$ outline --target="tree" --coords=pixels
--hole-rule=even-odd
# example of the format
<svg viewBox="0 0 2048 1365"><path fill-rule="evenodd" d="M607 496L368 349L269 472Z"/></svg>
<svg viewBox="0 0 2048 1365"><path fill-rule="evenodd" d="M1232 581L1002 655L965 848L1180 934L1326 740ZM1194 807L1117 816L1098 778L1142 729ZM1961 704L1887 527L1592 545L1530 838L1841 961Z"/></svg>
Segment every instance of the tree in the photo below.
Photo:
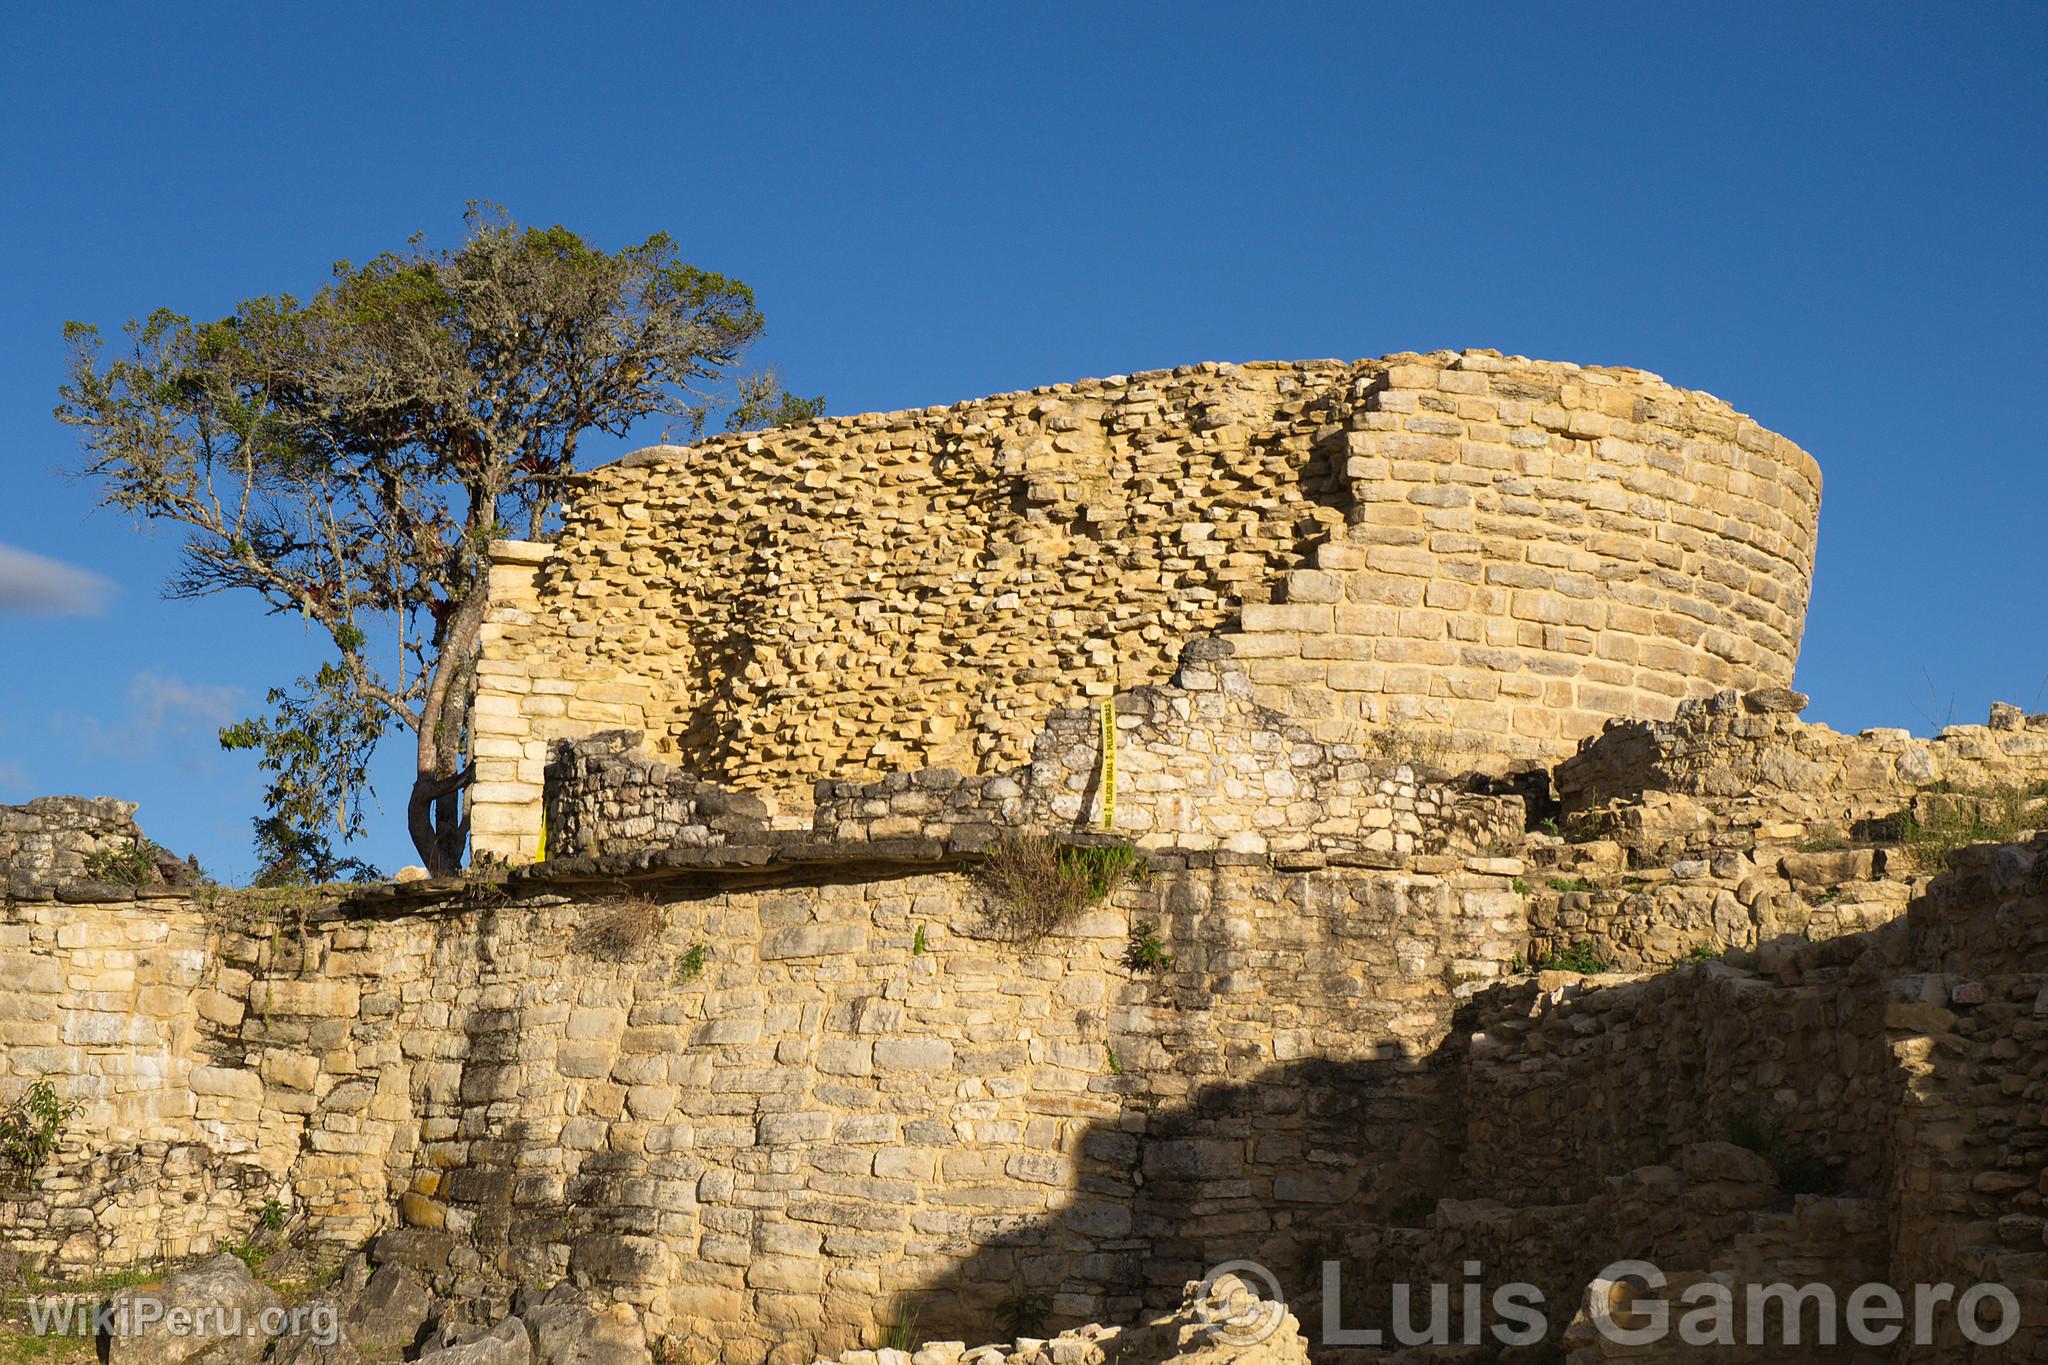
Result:
<svg viewBox="0 0 2048 1365"><path fill-rule="evenodd" d="M311 300L262 295L212 323L161 310L126 326L127 353L109 359L96 327L66 324L73 355L56 416L80 432L79 475L98 483L102 503L185 529L182 566L165 588L172 599L243 589L324 633L333 656L312 675L270 692L271 712L222 731L224 746L256 751L271 777L266 858L331 860L325 828L346 840L360 832L369 755L394 722L416 738L416 776L407 807L408 830L423 862L437 876L457 869L466 839L466 723L485 602L488 542L501 536L548 537L553 509L586 432L620 436L639 421L662 416L692 436L721 413L728 428L800 420L822 412L822 400L787 396L770 374L742 375L736 366L763 326L747 286L682 262L666 234L609 254L564 228L521 228L499 210L471 207L461 248L432 251L419 237L360 266L341 261Z"/></svg>

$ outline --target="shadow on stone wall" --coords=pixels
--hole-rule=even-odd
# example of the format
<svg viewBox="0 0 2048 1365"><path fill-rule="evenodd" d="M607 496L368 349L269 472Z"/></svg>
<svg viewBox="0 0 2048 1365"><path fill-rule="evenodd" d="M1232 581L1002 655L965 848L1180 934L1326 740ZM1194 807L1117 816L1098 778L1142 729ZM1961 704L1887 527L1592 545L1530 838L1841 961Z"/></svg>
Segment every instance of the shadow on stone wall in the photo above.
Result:
<svg viewBox="0 0 2048 1365"><path fill-rule="evenodd" d="M1462 1285L1468 1261L1481 1263L1487 1285L1525 1279L1543 1290L1550 1352L1487 1358L1562 1359L1560 1341L1595 1273L1616 1260L1642 1257L1679 1276L1726 1270L1739 1283L1831 1283L1843 1304L1858 1283L1894 1285L2004 1283L2018 1295L2024 1327L2005 1347L1970 1346L1952 1320L1937 1317L1935 1344L1897 1359L2034 1361L2048 1341L2047 1142L2038 1115L2048 1084L2048 857L2035 849L1976 849L1891 929L1820 944L1778 943L1758 974L1702 964L1580 991L1555 975L1493 987L1462 1010L1444 1045L1424 1058L1283 1065L1240 1085L1199 1086L1185 1103L1092 1126L1081 1140L1075 1199L1053 1218L981 1229L953 1273L907 1298L925 1338L995 1339L1021 1301L1053 1330L1092 1320L1128 1321L1172 1306L1182 1286L1229 1260L1251 1260L1271 1270L1313 1344L1324 1322L1319 1266L1341 1262L1344 1327L1392 1328L1391 1283ZM1853 1343L1817 1348L1810 1305L1801 1360L1863 1360ZM1561 1187L1560 1162L1575 1165L1578 1179ZM1317 1359L1374 1358L1317 1348Z"/></svg>

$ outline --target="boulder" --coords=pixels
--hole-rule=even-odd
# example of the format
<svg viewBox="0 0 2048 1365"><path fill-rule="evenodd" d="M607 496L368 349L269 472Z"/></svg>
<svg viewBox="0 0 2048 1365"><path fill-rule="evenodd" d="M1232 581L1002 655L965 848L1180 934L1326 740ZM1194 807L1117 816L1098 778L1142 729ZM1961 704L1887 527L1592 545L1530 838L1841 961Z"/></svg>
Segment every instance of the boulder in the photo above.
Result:
<svg viewBox="0 0 2048 1365"><path fill-rule="evenodd" d="M550 1293L549 1300L530 1312L526 1320L534 1348L533 1365L652 1365L652 1356L636 1313L630 1305L618 1304L598 1309L573 1296Z"/></svg>
<svg viewBox="0 0 2048 1365"><path fill-rule="evenodd" d="M1868 848L1815 852L1797 852L1784 855L1779 865L1783 875L1796 886L1804 888L1834 886L1845 882L1871 880L1875 870L1875 850Z"/></svg>
<svg viewBox="0 0 2048 1365"><path fill-rule="evenodd" d="M160 1285L126 1289L113 1297L115 1331L106 1339L106 1365L255 1365L271 1343L264 1320L266 1312L281 1308L283 1302L275 1292L256 1281L244 1262L225 1252L197 1266L173 1274Z"/></svg>
<svg viewBox="0 0 2048 1365"><path fill-rule="evenodd" d="M1784 687L1774 687L1752 691L1744 695L1743 704L1750 712L1763 714L1776 713L1798 714L1808 707L1810 699L1806 694Z"/></svg>
<svg viewBox="0 0 2048 1365"><path fill-rule="evenodd" d="M343 1325L349 1342L370 1351L409 1347L419 1341L436 1308L431 1294L418 1278L399 1264L386 1264L376 1269L360 1293L344 1308Z"/></svg>
<svg viewBox="0 0 2048 1365"><path fill-rule="evenodd" d="M417 1365L533 1365L533 1351L525 1324L519 1318L504 1318L482 1336L465 1343L434 1350L417 1357Z"/></svg>

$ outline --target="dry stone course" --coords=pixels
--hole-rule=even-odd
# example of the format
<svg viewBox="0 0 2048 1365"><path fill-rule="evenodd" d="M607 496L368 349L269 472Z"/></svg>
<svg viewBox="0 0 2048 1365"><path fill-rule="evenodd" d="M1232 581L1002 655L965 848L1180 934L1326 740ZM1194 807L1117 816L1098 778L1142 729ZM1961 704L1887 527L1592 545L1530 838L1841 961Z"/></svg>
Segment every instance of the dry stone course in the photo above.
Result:
<svg viewBox="0 0 2048 1365"><path fill-rule="evenodd" d="M1790 682L1810 581L1821 480L1812 457L1719 402L1644 373L1449 351L1365 361L1205 365L1045 388L941 408L841 418L639 453L576 479L557 543L497 545L478 681L476 847L512 859L532 857L541 837L540 795L552 741L620 727L642 732L653 758L764 799L802 825L814 783L941 767L985 777L1023 764L1048 713L1174 675L1184 641L1228 632L1263 704L1290 714L1320 742L1367 745L1390 733L1458 744L1473 762L1560 758L1612 716L1666 717L1683 698Z"/></svg>

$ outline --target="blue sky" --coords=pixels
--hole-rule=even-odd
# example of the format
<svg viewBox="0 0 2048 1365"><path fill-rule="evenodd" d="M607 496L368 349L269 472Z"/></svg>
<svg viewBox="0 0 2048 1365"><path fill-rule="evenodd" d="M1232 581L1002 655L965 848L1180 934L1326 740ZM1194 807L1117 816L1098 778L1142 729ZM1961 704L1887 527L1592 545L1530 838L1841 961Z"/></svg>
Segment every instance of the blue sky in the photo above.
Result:
<svg viewBox="0 0 2048 1365"><path fill-rule="evenodd" d="M61 477L71 436L51 420L66 317L113 325L160 304L213 317L253 292L314 290L333 259L365 257L420 230L452 243L467 199L496 199L525 221L565 223L610 248L667 229L692 260L755 285L770 326L758 356L840 412L928 405L1047 382L1209 359L1346 357L1452 345L1643 367L1719 395L1815 452L1827 478L1818 578L1798 680L1837 727L1981 720L1994 697L2048 709L2048 596L2041 592L2048 471L2043 444L2048 5L1375 6L722 6L470 4L11 6L0 40L0 243L0 448L13 475L1 526L0 661L0 802L60 791L137 799L151 835L230 877L246 876L259 781L246 756L221 754L213 734L313 657L301 627L234 598L175 604L157 596L177 543L94 508L90 488ZM371 857L390 868L412 858L401 828L406 755L391 741Z"/></svg>

